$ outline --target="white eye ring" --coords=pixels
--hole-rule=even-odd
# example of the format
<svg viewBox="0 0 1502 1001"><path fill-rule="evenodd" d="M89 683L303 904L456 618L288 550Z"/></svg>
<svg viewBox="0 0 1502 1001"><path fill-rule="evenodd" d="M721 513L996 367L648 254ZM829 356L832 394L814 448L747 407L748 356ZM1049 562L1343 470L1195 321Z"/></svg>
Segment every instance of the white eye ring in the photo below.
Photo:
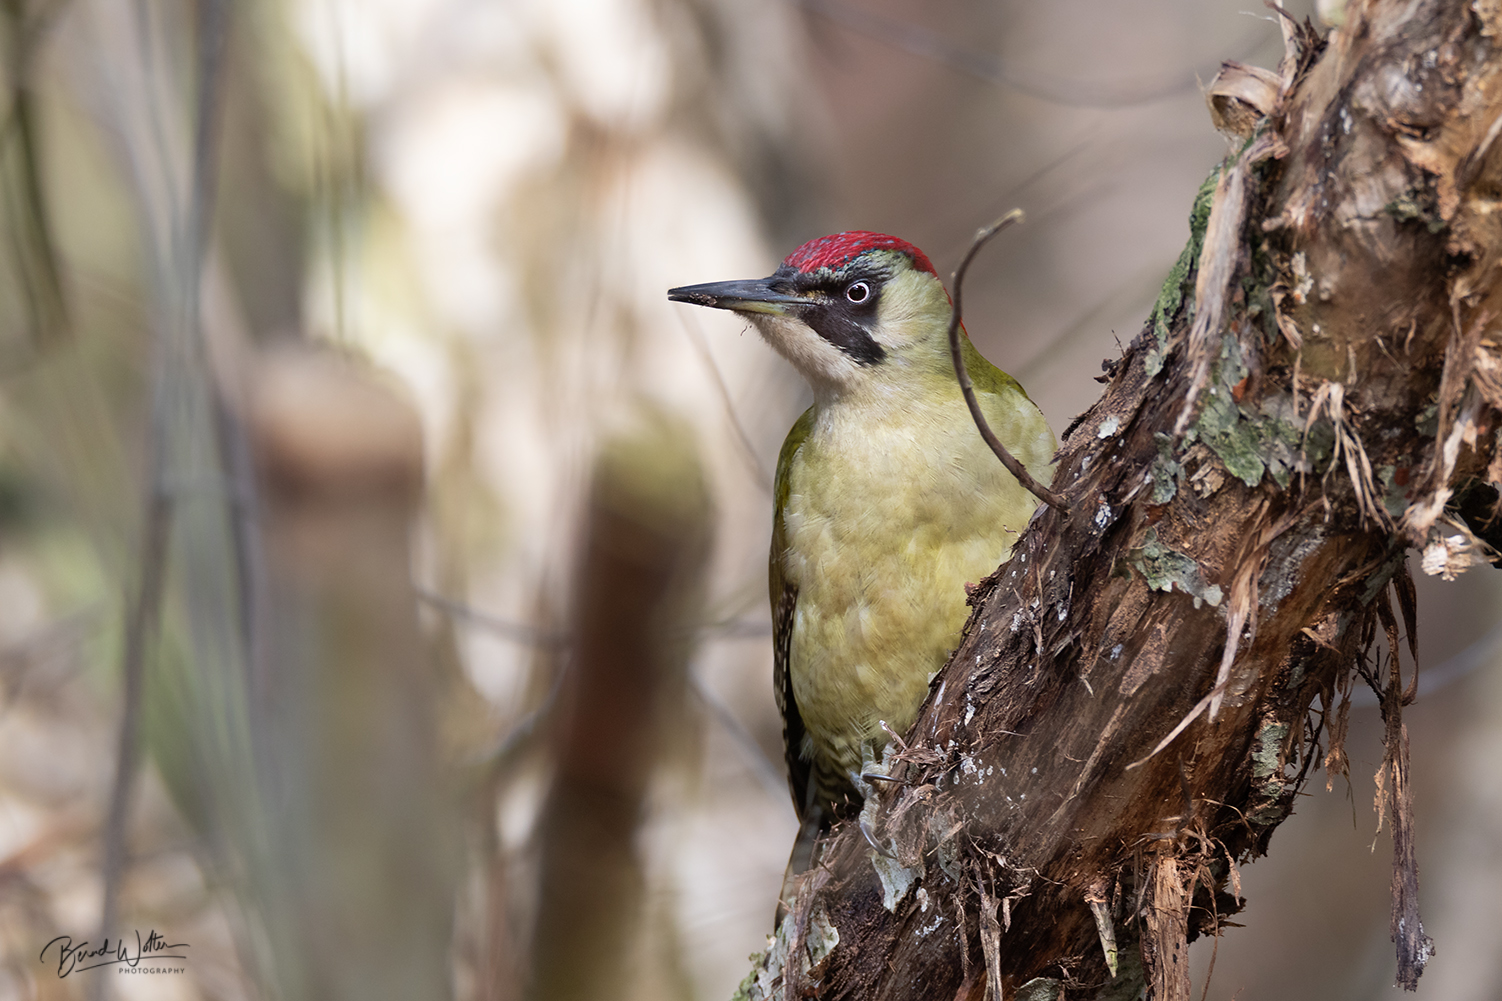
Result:
<svg viewBox="0 0 1502 1001"><path fill-rule="evenodd" d="M870 286L864 281L854 283L848 287L845 294L847 298L850 302L858 304L867 301L870 297L871 293Z"/></svg>

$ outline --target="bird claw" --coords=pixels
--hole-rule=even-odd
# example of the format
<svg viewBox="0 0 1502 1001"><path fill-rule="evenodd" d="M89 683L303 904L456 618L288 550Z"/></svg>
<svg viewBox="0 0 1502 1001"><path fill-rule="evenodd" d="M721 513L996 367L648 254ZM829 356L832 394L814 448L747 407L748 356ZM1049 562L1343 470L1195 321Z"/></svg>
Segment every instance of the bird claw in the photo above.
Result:
<svg viewBox="0 0 1502 1001"><path fill-rule="evenodd" d="M895 854L889 850L884 848L877 842L873 833L863 817L858 822L859 828L863 836L870 846L874 850L880 855L889 859L896 859Z"/></svg>

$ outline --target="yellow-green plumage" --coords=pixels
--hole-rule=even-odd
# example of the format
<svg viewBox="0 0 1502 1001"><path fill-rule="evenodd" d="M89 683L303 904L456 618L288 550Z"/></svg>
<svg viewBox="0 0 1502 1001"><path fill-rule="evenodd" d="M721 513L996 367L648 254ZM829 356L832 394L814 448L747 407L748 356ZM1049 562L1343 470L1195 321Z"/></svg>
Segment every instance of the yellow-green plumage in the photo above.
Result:
<svg viewBox="0 0 1502 1001"><path fill-rule="evenodd" d="M956 645L967 614L964 587L997 569L1037 503L1006 471L979 436L951 371L938 366L810 407L793 427L779 456L770 573L775 638L775 683L788 729L788 759L800 813L815 805L827 814L852 792L864 753L878 758L887 738L881 721L899 734L911 724L931 678ZM1055 443L1045 420L1015 381L984 360L966 341L967 362L984 412L1010 451L1042 478ZM947 342L933 348L947 365Z"/></svg>

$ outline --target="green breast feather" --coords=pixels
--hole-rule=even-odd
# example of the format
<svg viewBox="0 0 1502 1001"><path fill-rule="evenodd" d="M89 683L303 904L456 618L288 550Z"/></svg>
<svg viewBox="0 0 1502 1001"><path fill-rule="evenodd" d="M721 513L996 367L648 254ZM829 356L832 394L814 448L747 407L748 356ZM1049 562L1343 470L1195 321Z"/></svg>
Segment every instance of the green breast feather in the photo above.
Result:
<svg viewBox="0 0 1502 1001"><path fill-rule="evenodd" d="M800 817L814 804L842 814L841 801L858 804L852 779L864 755L878 754L886 739L882 721L899 733L910 725L931 678L956 644L967 613L962 585L991 573L1006 557L1036 504L989 451L972 422L950 373L925 392L874 407L869 399L843 408L838 402L810 409L795 423L780 452L775 485L775 512L769 570L774 630L774 686L782 716L791 790ZM1055 441L1043 418L1015 381L986 362L967 342L967 361L989 419L1004 443L1037 475L1045 480Z"/></svg>

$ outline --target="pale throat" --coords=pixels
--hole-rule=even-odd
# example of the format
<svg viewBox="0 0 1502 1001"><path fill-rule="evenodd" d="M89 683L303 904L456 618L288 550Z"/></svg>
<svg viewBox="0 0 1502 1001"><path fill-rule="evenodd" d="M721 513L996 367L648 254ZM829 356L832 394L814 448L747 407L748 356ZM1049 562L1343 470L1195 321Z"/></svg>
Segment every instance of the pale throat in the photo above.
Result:
<svg viewBox="0 0 1502 1001"><path fill-rule="evenodd" d="M860 380L862 366L844 352L826 340L801 320L792 317L750 312L747 316L767 343L798 370L813 388L816 395L837 394Z"/></svg>
<svg viewBox="0 0 1502 1001"><path fill-rule="evenodd" d="M765 341L800 372L813 390L817 408L838 405L873 405L879 408L900 405L901 401L947 394L948 388L958 389L943 338L933 334L930 316L900 314L881 324L873 336L888 351L886 359L874 364L861 364L797 318L761 314L747 314Z"/></svg>

